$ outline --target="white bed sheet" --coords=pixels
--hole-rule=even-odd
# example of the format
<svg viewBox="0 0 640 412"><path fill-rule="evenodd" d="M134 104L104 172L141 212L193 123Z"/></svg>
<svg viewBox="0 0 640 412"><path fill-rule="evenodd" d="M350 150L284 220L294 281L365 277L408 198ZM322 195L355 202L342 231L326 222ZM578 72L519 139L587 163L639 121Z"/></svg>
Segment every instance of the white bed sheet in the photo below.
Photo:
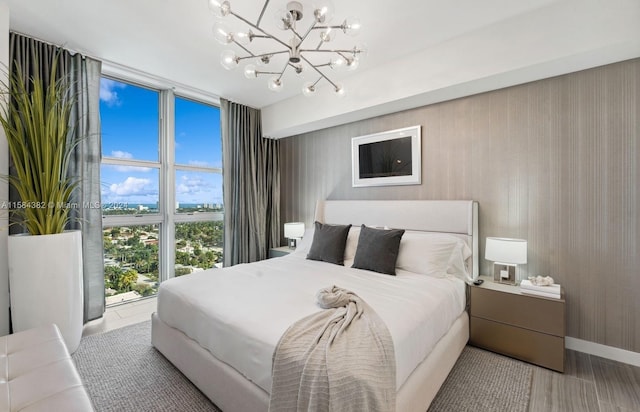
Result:
<svg viewBox="0 0 640 412"><path fill-rule="evenodd" d="M303 317L321 310L316 304L315 295L320 288L335 285L353 291L373 307L386 324L392 336L396 359L396 383L398 389L415 368L427 355L465 308L465 284L459 279L451 277L440 278L399 271L396 277L322 262L306 260L303 254L295 253L288 256L224 269L213 269L176 278L162 283L158 295L158 315L166 324L179 330L269 393L271 389L271 371L273 351L279 339L289 326Z"/></svg>

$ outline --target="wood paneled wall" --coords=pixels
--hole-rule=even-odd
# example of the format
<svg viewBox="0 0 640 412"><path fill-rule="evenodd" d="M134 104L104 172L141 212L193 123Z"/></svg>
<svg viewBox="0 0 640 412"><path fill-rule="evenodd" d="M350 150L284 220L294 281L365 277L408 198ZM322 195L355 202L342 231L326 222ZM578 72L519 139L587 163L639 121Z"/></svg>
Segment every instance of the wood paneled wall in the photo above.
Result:
<svg viewBox="0 0 640 412"><path fill-rule="evenodd" d="M528 264L523 266L524 275L549 274L565 287L567 300L567 335L573 337L633 351L640 352L640 187L640 58L588 70L419 108L284 139L281 143L282 222L302 220L311 225L316 199L473 199L479 202L480 254L484 254L484 241L487 235L528 239ZM422 126L422 185L414 186L351 188L351 137L359 136L418 124ZM481 258L481 273L489 273L492 264Z"/></svg>

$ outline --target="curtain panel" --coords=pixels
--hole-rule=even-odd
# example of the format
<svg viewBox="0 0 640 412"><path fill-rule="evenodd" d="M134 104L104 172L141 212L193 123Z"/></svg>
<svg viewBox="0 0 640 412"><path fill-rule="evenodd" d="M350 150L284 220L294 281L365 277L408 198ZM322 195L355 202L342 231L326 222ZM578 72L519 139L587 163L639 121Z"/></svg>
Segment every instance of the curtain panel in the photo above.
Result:
<svg viewBox="0 0 640 412"><path fill-rule="evenodd" d="M58 58L57 74L61 77L66 76L71 83L75 100L70 121L73 133L82 139L69 162L68 174L79 179L80 184L74 193L72 203L79 205L71 212L71 221L68 229L80 229L82 233L84 303L84 322L101 317L105 309L104 286L104 265L102 237L102 220L100 202L100 175L101 145L99 107L99 98L101 67L101 62L78 54L73 55L67 50L14 33L10 33L10 54L11 70L17 70L16 61L23 72L24 77L28 78L37 73L44 79L48 79L54 59ZM17 193L10 190L10 201L19 201ZM19 233L25 230L13 225L11 233ZM10 174L12 165L10 158Z"/></svg>
<svg viewBox="0 0 640 412"><path fill-rule="evenodd" d="M280 191L279 144L277 140L262 137L260 111L221 98L221 120L223 151L224 229L224 266L230 266L241 263L247 263L265 259L268 255L269 248L279 246L280 240Z"/></svg>

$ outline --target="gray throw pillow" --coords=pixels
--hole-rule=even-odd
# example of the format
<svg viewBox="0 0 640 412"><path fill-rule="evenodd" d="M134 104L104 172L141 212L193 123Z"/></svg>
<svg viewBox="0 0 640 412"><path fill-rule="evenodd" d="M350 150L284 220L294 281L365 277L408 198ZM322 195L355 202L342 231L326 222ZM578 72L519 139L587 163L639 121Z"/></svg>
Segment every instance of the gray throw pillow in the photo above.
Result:
<svg viewBox="0 0 640 412"><path fill-rule="evenodd" d="M353 268L363 269L391 275L395 275L395 268L401 239L405 231L401 229L383 230L385 229L374 229L362 225L360 233L353 265Z"/></svg>
<svg viewBox="0 0 640 412"><path fill-rule="evenodd" d="M344 252L347 238L351 225L335 225L325 224L315 221L315 229L312 244L307 255L307 259L314 260L323 261L340 265L344 264Z"/></svg>

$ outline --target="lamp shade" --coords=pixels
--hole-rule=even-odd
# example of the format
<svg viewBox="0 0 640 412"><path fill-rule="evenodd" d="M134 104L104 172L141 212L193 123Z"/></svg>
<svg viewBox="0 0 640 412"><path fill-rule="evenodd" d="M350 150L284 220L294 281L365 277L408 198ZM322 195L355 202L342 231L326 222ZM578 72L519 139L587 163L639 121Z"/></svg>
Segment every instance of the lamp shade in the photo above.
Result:
<svg viewBox="0 0 640 412"><path fill-rule="evenodd" d="M496 262L510 264L527 264L527 241L522 239L501 238L495 237L486 237L485 254L485 259Z"/></svg>
<svg viewBox="0 0 640 412"><path fill-rule="evenodd" d="M305 230L305 226L303 222L292 222L284 224L284 237L286 238L293 239L302 238Z"/></svg>

